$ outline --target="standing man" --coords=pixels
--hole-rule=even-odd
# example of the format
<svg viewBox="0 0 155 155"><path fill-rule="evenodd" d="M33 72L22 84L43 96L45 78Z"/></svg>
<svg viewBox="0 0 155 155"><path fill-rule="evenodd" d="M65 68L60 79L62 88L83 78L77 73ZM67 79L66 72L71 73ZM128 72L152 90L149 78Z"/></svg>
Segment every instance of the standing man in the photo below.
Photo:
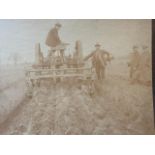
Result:
<svg viewBox="0 0 155 155"><path fill-rule="evenodd" d="M138 76L138 71L140 63L140 55L138 46L133 46L133 50L130 54L130 59L129 57L130 60L128 64L128 65L130 68L130 72L129 73L131 74L129 74L131 81L131 83L134 83L136 79L137 81L139 77Z"/></svg>
<svg viewBox="0 0 155 155"><path fill-rule="evenodd" d="M151 54L149 50L148 46L144 45L142 47L142 51L140 64L139 68L140 72L140 83L148 85L151 83L151 76L152 78L151 73L152 69L151 62Z"/></svg>
<svg viewBox="0 0 155 155"><path fill-rule="evenodd" d="M98 80L101 80L105 78L105 68L107 64L108 59L109 61L110 54L106 51L100 48L101 46L101 45L97 43L95 46L96 49L86 57L85 56L84 61L88 60L91 56L92 60L92 67L94 67L97 75Z"/></svg>
<svg viewBox="0 0 155 155"><path fill-rule="evenodd" d="M151 67L151 54L149 50L148 46L144 45L142 47L143 52L142 50L141 61L142 62L144 66Z"/></svg>

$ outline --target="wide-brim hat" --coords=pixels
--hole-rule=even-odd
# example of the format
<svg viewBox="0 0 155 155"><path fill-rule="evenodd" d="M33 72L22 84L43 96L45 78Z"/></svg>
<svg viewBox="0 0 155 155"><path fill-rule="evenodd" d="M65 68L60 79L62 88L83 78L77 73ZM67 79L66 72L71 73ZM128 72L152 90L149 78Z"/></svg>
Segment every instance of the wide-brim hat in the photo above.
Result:
<svg viewBox="0 0 155 155"><path fill-rule="evenodd" d="M149 47L145 45L142 46L143 49L147 49Z"/></svg>
<svg viewBox="0 0 155 155"><path fill-rule="evenodd" d="M60 23L56 23L55 26L61 27L62 25Z"/></svg>
<svg viewBox="0 0 155 155"><path fill-rule="evenodd" d="M134 45L133 48L134 49L138 48L138 46L136 45Z"/></svg>
<svg viewBox="0 0 155 155"><path fill-rule="evenodd" d="M95 47L97 47L101 46L98 42L97 44L96 42Z"/></svg>

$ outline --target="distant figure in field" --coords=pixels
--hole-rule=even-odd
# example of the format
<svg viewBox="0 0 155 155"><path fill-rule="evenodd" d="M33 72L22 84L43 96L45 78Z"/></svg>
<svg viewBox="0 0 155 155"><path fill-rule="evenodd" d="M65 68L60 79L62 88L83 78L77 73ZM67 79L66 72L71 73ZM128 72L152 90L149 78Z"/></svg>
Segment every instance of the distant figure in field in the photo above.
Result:
<svg viewBox="0 0 155 155"><path fill-rule="evenodd" d="M110 54L106 51L102 49L101 50L101 45L97 43L95 46L96 49L92 52L86 57L85 56L84 61L89 60L87 59L92 58L92 67L94 67L97 75L98 80L101 80L105 78L105 68L107 64L107 61L111 61L109 60L110 58Z"/></svg>
<svg viewBox="0 0 155 155"><path fill-rule="evenodd" d="M140 60L139 71L140 69L139 78L140 83L148 85L152 84L151 83L151 73L152 69L151 62L151 54L149 50L148 46L144 46L146 45L142 46L142 52Z"/></svg>
<svg viewBox="0 0 155 155"><path fill-rule="evenodd" d="M135 73L136 73L139 67L140 63L140 55L138 46L133 46L133 49L129 56L129 61L128 66L130 67L129 76L131 80L131 84L132 83L136 82L134 81L137 80L138 77L137 76Z"/></svg>
<svg viewBox="0 0 155 155"><path fill-rule="evenodd" d="M130 74L131 84L138 83L149 85L150 85L151 81L151 55L149 51L148 46L142 46L142 52L140 55L138 47L136 46L133 47L133 51L130 55L130 61L128 65L129 65L130 69Z"/></svg>

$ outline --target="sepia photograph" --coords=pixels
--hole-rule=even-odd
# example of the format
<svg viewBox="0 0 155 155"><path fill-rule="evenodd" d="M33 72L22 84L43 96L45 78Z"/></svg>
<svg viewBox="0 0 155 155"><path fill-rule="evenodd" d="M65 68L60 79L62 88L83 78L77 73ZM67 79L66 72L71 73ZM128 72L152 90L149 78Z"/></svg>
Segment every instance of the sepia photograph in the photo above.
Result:
<svg viewBox="0 0 155 155"><path fill-rule="evenodd" d="M0 135L155 135L154 124L154 120L152 82L152 19L0 19Z"/></svg>

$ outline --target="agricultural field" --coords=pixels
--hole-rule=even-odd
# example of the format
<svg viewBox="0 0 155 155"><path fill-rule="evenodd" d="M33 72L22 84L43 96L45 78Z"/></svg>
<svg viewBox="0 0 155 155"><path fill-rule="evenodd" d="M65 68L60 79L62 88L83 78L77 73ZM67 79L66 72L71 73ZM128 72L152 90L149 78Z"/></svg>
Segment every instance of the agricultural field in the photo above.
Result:
<svg viewBox="0 0 155 155"><path fill-rule="evenodd" d="M24 67L22 67L19 65L1 65L0 68L0 123L2 123L12 111L13 110L16 108L21 101L22 99L25 95L25 86Z"/></svg>
<svg viewBox="0 0 155 155"><path fill-rule="evenodd" d="M19 66L13 67L7 67L0 71L0 123L0 134L70 134L119 134L154 134L153 113L153 109L152 88L153 87L139 84L131 84L128 77L128 68L126 62L123 59L119 60L114 60L106 67L106 78L103 82L96 81L94 85L95 89L95 93L90 95L86 85L80 86L72 80L68 80L54 84L47 80L43 82L40 87L34 87L32 98L27 98L25 94L26 90L24 75L24 67Z"/></svg>

